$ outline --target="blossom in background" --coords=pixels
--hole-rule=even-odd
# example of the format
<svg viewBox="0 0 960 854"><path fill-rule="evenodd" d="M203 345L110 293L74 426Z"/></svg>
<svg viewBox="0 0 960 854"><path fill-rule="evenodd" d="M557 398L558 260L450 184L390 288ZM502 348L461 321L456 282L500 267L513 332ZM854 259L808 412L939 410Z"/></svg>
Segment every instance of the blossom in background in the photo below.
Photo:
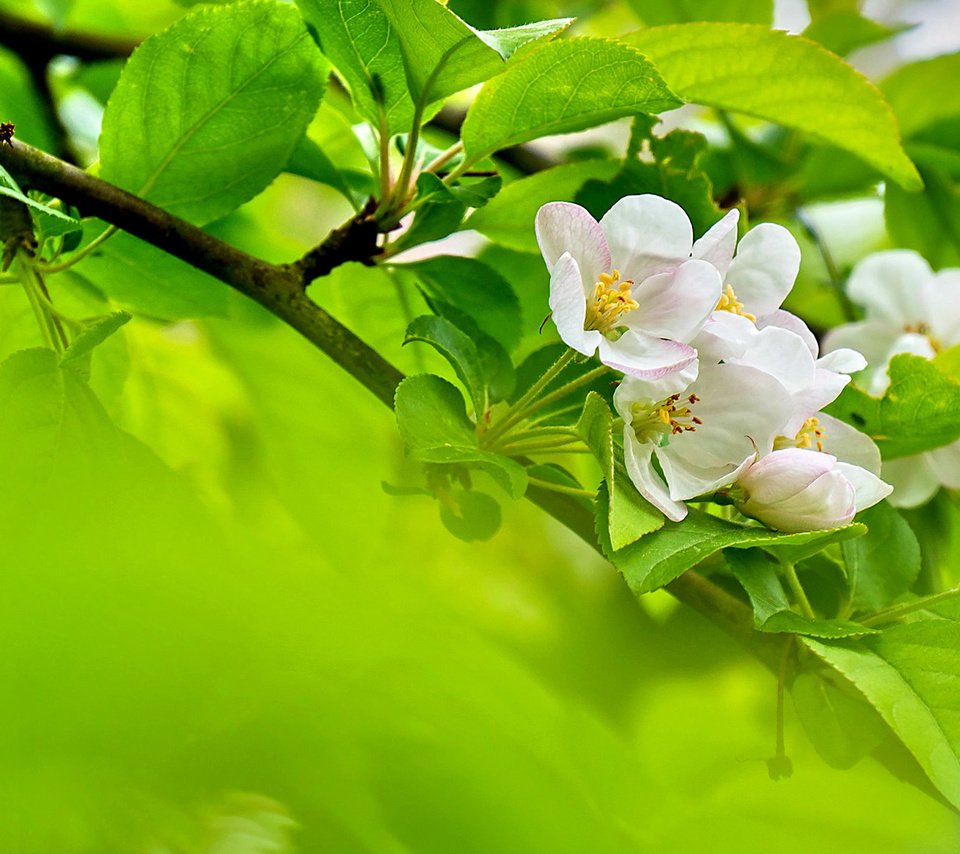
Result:
<svg viewBox="0 0 960 854"><path fill-rule="evenodd" d="M732 483L757 455L771 451L776 437L795 409L789 392L773 376L752 366L703 362L695 382L685 383L678 377L674 391L660 398L665 390L663 383L654 385L627 376L614 393L614 404L624 423L624 456L627 472L638 491L672 521L681 521L688 513L682 501L706 494Z"/></svg>
<svg viewBox="0 0 960 854"><path fill-rule="evenodd" d="M693 234L689 218L677 204L655 195L641 195L622 198L597 222L582 206L559 201L542 206L536 217L537 240L550 273L550 308L561 339L571 348L587 356L597 353L603 363L626 374L649 380L658 380L682 370L687 381L696 376L696 350L689 345L721 298L721 278L715 263L691 258Z"/></svg>
<svg viewBox="0 0 960 854"><path fill-rule="evenodd" d="M936 274L918 253L907 250L890 250L869 255L855 267L847 284L847 291L851 299L865 308L864 321L842 325L829 332L824 341L824 350L853 347L865 355L872 368L864 383L870 394L881 395L889 384L888 367L890 358L899 353L911 353L931 359L939 351L960 342L960 269L945 269ZM932 451L883 462L883 478L895 486L890 503L900 507L918 506L929 500L941 485L956 489L960 488L960 440Z"/></svg>

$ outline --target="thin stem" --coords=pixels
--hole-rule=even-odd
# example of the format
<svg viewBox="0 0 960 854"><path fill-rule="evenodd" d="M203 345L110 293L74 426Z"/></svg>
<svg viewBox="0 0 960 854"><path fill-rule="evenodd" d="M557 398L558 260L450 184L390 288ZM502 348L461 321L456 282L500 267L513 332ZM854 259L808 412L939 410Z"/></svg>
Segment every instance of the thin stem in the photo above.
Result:
<svg viewBox="0 0 960 854"><path fill-rule="evenodd" d="M596 499L596 493L586 489L571 487L558 484L532 476L528 476L528 483L533 486L543 489L563 494Z"/></svg>
<svg viewBox="0 0 960 854"><path fill-rule="evenodd" d="M793 770L791 761L785 752L785 691L788 666L792 649L795 642L793 635L789 635L784 645L779 665L778 672L776 702L776 747L775 756L768 763L768 769L771 779L776 780L791 776Z"/></svg>
<svg viewBox="0 0 960 854"><path fill-rule="evenodd" d="M576 390L588 384L607 373L609 369L605 366L601 366L565 384L527 407L522 414L522 418L527 418L531 415L541 410L557 400L561 399Z"/></svg>
<svg viewBox="0 0 960 854"><path fill-rule="evenodd" d="M111 225L84 247L71 255L65 261L55 264L38 264L36 268L46 274L52 274L64 271L71 267L88 256L107 241L111 237L118 232L118 228Z"/></svg>
<svg viewBox="0 0 960 854"><path fill-rule="evenodd" d="M797 601L801 608L803 615L810 619L816 619L815 613L798 578L794 564L789 562L784 561L782 564L789 585Z"/></svg>
<svg viewBox="0 0 960 854"><path fill-rule="evenodd" d="M531 454L556 453L588 453L588 450L574 442L558 443L544 442L521 443L497 448L496 452L504 455L517 457Z"/></svg>
<svg viewBox="0 0 960 854"><path fill-rule="evenodd" d="M435 173L456 156L463 151L463 142L459 140L435 158L430 164L425 167L423 171L427 173Z"/></svg>
<svg viewBox="0 0 960 854"><path fill-rule="evenodd" d="M39 285L38 278L27 260L23 256L17 258L17 268L20 275L20 281L32 309L45 345L61 354L66 346L65 336L62 329L47 309L44 303L44 292Z"/></svg>
<svg viewBox="0 0 960 854"><path fill-rule="evenodd" d="M931 605L960 595L960 586L922 598L912 602L890 607L877 612L859 621L862 625L870 627L896 621L901 617L917 611L926 609Z"/></svg>
<svg viewBox="0 0 960 854"><path fill-rule="evenodd" d="M858 314L856 308L844 289L844 282L832 254L819 231L807 217L798 212L797 219L817 248L825 267L831 285L835 292L846 320L850 322L858 319Z"/></svg>
<svg viewBox="0 0 960 854"><path fill-rule="evenodd" d="M521 419L526 408L561 371L574 359L577 353L569 347L524 394L507 411L503 419L492 426L482 439L482 444L487 445L503 434L515 423Z"/></svg>

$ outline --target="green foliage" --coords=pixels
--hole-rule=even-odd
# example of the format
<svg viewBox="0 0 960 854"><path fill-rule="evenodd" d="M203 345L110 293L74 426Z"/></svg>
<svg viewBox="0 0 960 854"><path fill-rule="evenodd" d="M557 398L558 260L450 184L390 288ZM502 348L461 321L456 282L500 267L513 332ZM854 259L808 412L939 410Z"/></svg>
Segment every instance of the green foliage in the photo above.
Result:
<svg viewBox="0 0 960 854"><path fill-rule="evenodd" d="M91 354L93 350L130 321L131 315L125 312L115 312L110 314L87 321L83 326L81 330L73 339L61 358L61 364L83 359Z"/></svg>
<svg viewBox="0 0 960 854"><path fill-rule="evenodd" d="M868 611L882 608L910 589L920 573L921 555L917 539L907 522L885 501L862 513L859 520L869 528L864 537L842 543L843 556L847 571L851 605L857 610Z"/></svg>
<svg viewBox="0 0 960 854"><path fill-rule="evenodd" d="M898 354L891 359L889 367L890 384L882 398L875 398L853 384L847 386L837 399L825 411L854 426L874 439L885 459L912 455L944 445L960 437L960 382L947 375L929 360L909 354Z"/></svg>
<svg viewBox="0 0 960 854"><path fill-rule="evenodd" d="M0 49L0 121L13 121L16 125L16 138L49 151L55 146L55 134L47 114L43 111L40 99L28 70L18 57L5 49Z"/></svg>
<svg viewBox="0 0 960 854"><path fill-rule="evenodd" d="M654 113L673 108L681 103L667 87L656 70L640 53L625 45L597 39L578 39L550 43L485 85L470 108L461 131L467 157L471 162L500 149L549 134L570 133L639 112Z"/></svg>
<svg viewBox="0 0 960 854"><path fill-rule="evenodd" d="M901 147L899 132L891 110L874 87L854 69L810 41L766 28L741 24L699 23L647 29L629 36L626 41L651 58L671 88L687 100L727 110L745 113L814 135L863 159L906 189L917 190L921 185L920 177Z"/></svg>
<svg viewBox="0 0 960 854"><path fill-rule="evenodd" d="M944 120L960 116L960 94L952 84L960 73L960 53L953 53L905 65L895 71L881 83L881 89L897 117L904 137L908 138Z"/></svg>
<svg viewBox="0 0 960 854"><path fill-rule="evenodd" d="M202 224L220 218L262 191L286 164L316 110L326 82L327 69L295 10L268 0L248 0L228 7L200 8L164 32L146 41L128 62L106 108L101 141L101 176L184 218Z"/></svg>
<svg viewBox="0 0 960 854"><path fill-rule="evenodd" d="M699 21L712 21L739 22L772 25L774 0L665 0L628 0L629 4L646 25L652 26Z"/></svg>
<svg viewBox="0 0 960 854"><path fill-rule="evenodd" d="M909 25L888 26L865 17L857 11L839 11L815 19L803 33L804 37L820 43L826 48L837 55L844 56L858 49L887 40L908 29Z"/></svg>
<svg viewBox="0 0 960 854"><path fill-rule="evenodd" d="M916 758L931 781L955 808L960 808L960 659L960 628L953 622L936 620L892 627L879 634L860 641L828 644L807 638L802 641L815 653L857 687Z"/></svg>

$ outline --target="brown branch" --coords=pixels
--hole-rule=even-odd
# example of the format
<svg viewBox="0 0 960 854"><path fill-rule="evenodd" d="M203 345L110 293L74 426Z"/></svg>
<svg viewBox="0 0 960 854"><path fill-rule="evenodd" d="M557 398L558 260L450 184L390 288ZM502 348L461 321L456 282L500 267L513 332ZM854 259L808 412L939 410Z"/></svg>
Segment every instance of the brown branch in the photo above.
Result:
<svg viewBox="0 0 960 854"><path fill-rule="evenodd" d="M91 33L68 30L56 31L51 25L27 20L5 12L0 12L0 44L13 51L25 59L29 57L46 65L53 58L60 55L73 56L86 61L95 61L128 57L139 43L135 40L109 37Z"/></svg>

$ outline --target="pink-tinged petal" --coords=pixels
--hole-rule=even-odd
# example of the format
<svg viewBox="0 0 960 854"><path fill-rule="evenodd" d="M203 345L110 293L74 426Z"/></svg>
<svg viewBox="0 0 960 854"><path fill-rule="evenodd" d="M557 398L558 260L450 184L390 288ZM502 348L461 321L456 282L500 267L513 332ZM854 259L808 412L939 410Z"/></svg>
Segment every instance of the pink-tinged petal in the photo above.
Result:
<svg viewBox="0 0 960 854"><path fill-rule="evenodd" d="M876 504L891 494L893 490L892 486L886 483L874 474L858 466L842 462L837 462L836 467L854 488L856 512L860 512Z"/></svg>
<svg viewBox="0 0 960 854"><path fill-rule="evenodd" d="M661 339L628 329L616 342L601 336L599 343L599 356L602 363L623 373L653 381L659 380L676 371L680 371L690 366L697 358L696 350L689 346L676 341Z"/></svg>
<svg viewBox="0 0 960 854"><path fill-rule="evenodd" d="M585 208L575 204L564 202L553 202L540 207L535 222L536 236L547 267L551 270L564 253L568 253L576 260L586 287L597 281L600 274L611 270L610 252L601 227Z"/></svg>
<svg viewBox="0 0 960 854"><path fill-rule="evenodd" d="M838 350L849 348L862 354L870 367L876 370L882 369L892 346L901 333L901 328L884 321L874 321L869 320L842 325L828 331L824 338L823 349L825 354Z"/></svg>
<svg viewBox="0 0 960 854"><path fill-rule="evenodd" d="M769 314L778 309L794 284L800 263L800 251L797 242L787 229L775 224L762 223L749 231L740 241L736 256L730 266L725 281L732 286L744 309L757 317Z"/></svg>
<svg viewBox="0 0 960 854"><path fill-rule="evenodd" d="M889 497L890 504L899 508L912 508L926 503L936 494L940 485L939 477L930 454L922 454L883 461L881 478L893 486L893 491Z"/></svg>
<svg viewBox="0 0 960 854"><path fill-rule="evenodd" d="M663 449L656 449L655 454L659 460L670 489L670 496L677 500L687 500L711 493L734 482L754 461L756 453L752 452L738 463L732 461L724 465L703 468L692 465L681 456L662 453Z"/></svg>
<svg viewBox="0 0 960 854"><path fill-rule="evenodd" d="M613 266L620 270L623 278L639 282L652 275L669 270L689 259L693 238L692 226L685 212L675 203L655 195L636 195L625 197L616 202L599 222L609 246Z"/></svg>
<svg viewBox="0 0 960 854"><path fill-rule="evenodd" d="M789 448L772 452L760 458L738 479L738 483L749 493L749 501L757 504L772 505L790 500L806 490L822 476L832 470L836 463L836 458L828 454L817 453L795 448Z"/></svg>
<svg viewBox="0 0 960 854"><path fill-rule="evenodd" d="M555 325L562 340L570 347L585 355L594 355L602 335L594 330L588 331L584 330L586 306L578 265L569 253L562 253L551 271L549 303Z"/></svg>
<svg viewBox="0 0 960 854"><path fill-rule="evenodd" d="M758 329L774 326L786 329L800 336L807 345L815 359L819 353L819 344L816 337L803 320L795 315L783 309L779 309L770 313L757 317L756 324Z"/></svg>
<svg viewBox="0 0 960 854"><path fill-rule="evenodd" d="M924 322L928 319L924 298L927 285L933 274L929 265L918 253L908 250L890 250L869 255L855 266L847 283L847 292L851 299L865 308L867 320L879 320L901 326Z"/></svg>
<svg viewBox="0 0 960 854"><path fill-rule="evenodd" d="M688 342L700 331L719 300L721 288L720 275L714 267L705 261L688 261L670 271L651 276L633 286L631 295L639 303L639 307L625 314L622 321L630 328L660 337Z"/></svg>
<svg viewBox="0 0 960 854"><path fill-rule="evenodd" d="M874 441L868 436L854 427L832 416L819 412L817 416L823 433L823 441L825 450L837 457L840 461L858 466L876 475L881 473L881 458L879 450Z"/></svg>
<svg viewBox="0 0 960 854"><path fill-rule="evenodd" d="M950 489L960 489L960 440L929 452L934 468L938 472L939 482Z"/></svg>
<svg viewBox="0 0 960 854"><path fill-rule="evenodd" d="M859 351L848 348L842 348L832 351L817 360L818 369L847 374L857 373L867 367L868 361Z"/></svg>
<svg viewBox="0 0 960 854"><path fill-rule="evenodd" d="M960 342L960 269L947 269L935 274L927 289L926 298L928 322L933 334L943 346L948 347Z"/></svg>
<svg viewBox="0 0 960 854"><path fill-rule="evenodd" d="M737 239L737 228L740 216L739 209L732 209L720 221L716 223L702 236L693 244L691 258L707 261L717 269L721 277L724 277L733 258Z"/></svg>
<svg viewBox="0 0 960 854"><path fill-rule="evenodd" d="M624 460L627 473L638 492L648 501L672 521L677 522L681 521L687 516L687 509L684 504L670 498L668 489L654 468L652 462L653 445L649 443L639 443L629 426L624 429Z"/></svg>

